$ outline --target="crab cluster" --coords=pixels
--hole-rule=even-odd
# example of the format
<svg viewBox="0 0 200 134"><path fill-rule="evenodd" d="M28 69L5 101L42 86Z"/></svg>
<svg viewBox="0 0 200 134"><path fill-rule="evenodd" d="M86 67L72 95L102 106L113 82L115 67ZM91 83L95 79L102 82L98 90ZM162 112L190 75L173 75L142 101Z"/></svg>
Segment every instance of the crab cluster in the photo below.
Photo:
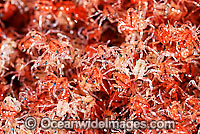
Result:
<svg viewBox="0 0 200 134"><path fill-rule="evenodd" d="M128 132L130 133L159 134L172 133L182 133L186 134L195 133L200 133L200 48L200 32L199 28L200 18L200 4L198 0L79 0L36 0L32 1L26 0L5 0L0 2L0 104L0 133L98 133L110 133L114 134L127 133L127 130L117 129L54 129L43 130L38 122L36 129L30 130L24 126L25 117L32 116L38 121L43 117L47 116L52 120L96 120L94 119L103 120L107 118L110 120L122 120L145 121L148 123L155 120L170 120L175 121L176 125L175 129L136 129Z"/></svg>

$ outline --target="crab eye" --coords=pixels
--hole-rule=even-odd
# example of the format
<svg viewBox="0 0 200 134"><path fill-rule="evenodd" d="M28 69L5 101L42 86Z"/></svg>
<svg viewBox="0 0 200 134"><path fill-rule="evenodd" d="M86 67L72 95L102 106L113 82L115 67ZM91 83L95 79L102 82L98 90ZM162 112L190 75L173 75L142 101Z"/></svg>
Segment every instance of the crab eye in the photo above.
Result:
<svg viewBox="0 0 200 134"><path fill-rule="evenodd" d="M26 52L26 49L22 49L22 52Z"/></svg>
<svg viewBox="0 0 200 134"><path fill-rule="evenodd" d="M35 10L39 10L39 6L35 6L34 8Z"/></svg>

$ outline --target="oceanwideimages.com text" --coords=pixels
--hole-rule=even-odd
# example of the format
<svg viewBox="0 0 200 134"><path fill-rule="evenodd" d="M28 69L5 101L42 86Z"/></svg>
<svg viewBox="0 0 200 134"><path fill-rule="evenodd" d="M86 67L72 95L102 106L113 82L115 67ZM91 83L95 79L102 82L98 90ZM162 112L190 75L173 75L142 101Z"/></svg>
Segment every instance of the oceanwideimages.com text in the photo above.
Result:
<svg viewBox="0 0 200 134"><path fill-rule="evenodd" d="M106 120L100 120L96 118L95 120L90 120L90 119L82 121L69 120L65 121L59 120L51 120L50 118L46 117L45 117L40 120L40 125L44 130L51 129L112 129L119 130L117 129L131 131L135 129L175 129L175 122L173 121L164 121L160 120L156 121L152 121L148 123L145 121L125 120L127 121L110 120L107 118L104 119ZM30 116L26 118L24 124L26 128L31 130L36 128L36 127L38 123L36 119L34 117Z"/></svg>

